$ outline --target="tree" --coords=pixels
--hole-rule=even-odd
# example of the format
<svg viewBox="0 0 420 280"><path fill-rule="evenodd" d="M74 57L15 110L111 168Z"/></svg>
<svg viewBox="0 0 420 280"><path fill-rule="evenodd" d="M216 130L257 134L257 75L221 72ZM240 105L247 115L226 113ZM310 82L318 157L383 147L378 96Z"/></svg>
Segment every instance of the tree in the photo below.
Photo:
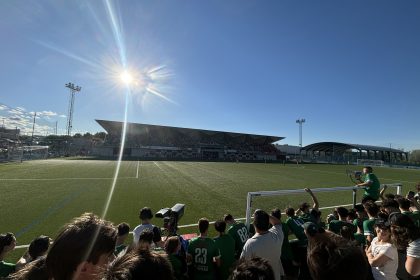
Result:
<svg viewBox="0 0 420 280"><path fill-rule="evenodd" d="M409 157L409 161L413 163L420 163L420 150L414 150L410 152Z"/></svg>

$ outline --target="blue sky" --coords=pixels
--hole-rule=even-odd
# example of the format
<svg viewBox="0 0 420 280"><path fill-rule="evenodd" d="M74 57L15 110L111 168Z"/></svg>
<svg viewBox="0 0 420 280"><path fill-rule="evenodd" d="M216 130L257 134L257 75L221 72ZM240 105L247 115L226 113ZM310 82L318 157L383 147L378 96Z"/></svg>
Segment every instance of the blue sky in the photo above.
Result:
<svg viewBox="0 0 420 280"><path fill-rule="evenodd" d="M73 132L94 132L102 130L93 119L123 120L126 88L119 80L119 73L124 69L121 54L126 57L126 67L134 75L136 82L129 98L128 121L153 124L282 136L287 138L280 143L298 144L298 125L294 122L299 118L306 118L303 130L303 145L321 141L336 141L384 146L409 150L420 148L420 129L418 112L420 103L420 2L415 0L399 1L336 1L256 1L249 0L189 1L112 1L17 0L0 2L0 33L2 37L0 48L0 114L8 122L10 108L22 107L21 114L29 121L30 112L42 112L39 121L53 125L57 119L59 130L64 132L69 96L64 84L71 81L83 89L76 99L73 126Z"/></svg>

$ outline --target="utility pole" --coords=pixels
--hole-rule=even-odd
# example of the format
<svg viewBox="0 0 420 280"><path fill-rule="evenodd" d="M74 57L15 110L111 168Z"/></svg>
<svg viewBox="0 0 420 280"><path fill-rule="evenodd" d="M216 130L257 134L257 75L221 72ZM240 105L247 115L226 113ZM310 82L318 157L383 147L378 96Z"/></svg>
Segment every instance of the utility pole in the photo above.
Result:
<svg viewBox="0 0 420 280"><path fill-rule="evenodd" d="M67 132L67 136L71 136L72 125L74 108L75 93L81 91L81 87L80 86L76 86L72 83L69 83L65 84L65 87L69 88L70 92L69 106L68 111L67 121L66 128Z"/></svg>
<svg viewBox="0 0 420 280"><path fill-rule="evenodd" d="M33 124L32 130L31 141L31 145L33 145L34 132L36 119L36 112L34 113Z"/></svg>
<svg viewBox="0 0 420 280"><path fill-rule="evenodd" d="M297 120L296 119L296 123L300 124L299 125L299 145L302 149L302 127L304 122L305 124L305 119L302 118Z"/></svg>

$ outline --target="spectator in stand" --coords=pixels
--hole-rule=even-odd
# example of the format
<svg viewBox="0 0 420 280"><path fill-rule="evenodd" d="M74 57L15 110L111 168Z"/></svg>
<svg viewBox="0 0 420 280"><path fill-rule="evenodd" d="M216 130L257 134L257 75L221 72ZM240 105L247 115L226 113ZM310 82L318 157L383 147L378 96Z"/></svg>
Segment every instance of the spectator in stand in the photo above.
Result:
<svg viewBox="0 0 420 280"><path fill-rule="evenodd" d="M46 256L42 256L24 266L22 269L15 273L10 275L7 279L12 280L49 280L48 271L47 273L46 264Z"/></svg>
<svg viewBox="0 0 420 280"><path fill-rule="evenodd" d="M50 278L57 279L96 279L99 270L104 267L109 263L110 258L113 258L113 254L117 237L117 232L114 226L109 222L101 219L95 215L90 213L86 213L76 218L68 224L63 227L54 241L47 255L46 262L47 270Z"/></svg>
<svg viewBox="0 0 420 280"><path fill-rule="evenodd" d="M219 220L215 222L215 229L218 233L218 237L214 238L216 246L220 253L220 258L221 262L220 269L220 279L227 280L231 272L232 267L235 261L235 240L229 235L225 233L226 228L226 224L223 220Z"/></svg>
<svg viewBox="0 0 420 280"><path fill-rule="evenodd" d="M241 259L232 274L232 280L275 280L274 272L268 260L258 257L253 257L251 258L247 258Z"/></svg>
<svg viewBox="0 0 420 280"><path fill-rule="evenodd" d="M379 212L379 208L374 202L368 201L363 205L367 214L368 214L368 220L363 221L363 231L367 241L367 244L370 245L370 243L373 239L374 238L376 233L374 230L374 226L377 216Z"/></svg>
<svg viewBox="0 0 420 280"><path fill-rule="evenodd" d="M412 214L414 222L417 228L420 228L420 205L418 201L412 197L413 198L409 198L411 204L410 207L410 211L414 214Z"/></svg>
<svg viewBox="0 0 420 280"><path fill-rule="evenodd" d="M7 233L5 234L0 234L0 277L5 277L14 272L17 265L10 263L4 261L6 255L14 249L16 245L16 239L13 233Z"/></svg>
<svg viewBox="0 0 420 280"><path fill-rule="evenodd" d="M248 230L245 225L246 224L236 222L232 215L227 213L224 217L224 221L225 221L228 227L227 234L229 234L235 241L235 258L239 260L240 254L241 256L242 249L249 236L249 234Z"/></svg>
<svg viewBox="0 0 420 280"><path fill-rule="evenodd" d="M127 248L127 244L126 246L125 241L126 240L129 234L130 229L129 224L125 223L120 223L117 227L117 237L115 250L114 252L115 256L117 256Z"/></svg>
<svg viewBox="0 0 420 280"><path fill-rule="evenodd" d="M415 187L416 191L416 193L414 195L414 199L419 202L420 202L420 183L419 181Z"/></svg>
<svg viewBox="0 0 420 280"><path fill-rule="evenodd" d="M218 267L220 267L220 253L216 246L215 242L211 238L207 237L208 235L209 221L205 218L201 218L198 223L199 231L200 232L199 236L190 240L188 248L188 253L187 257L192 266L191 271L193 275L192 279L201 280L213 280L215 276L214 263Z"/></svg>
<svg viewBox="0 0 420 280"><path fill-rule="evenodd" d="M281 261L281 249L284 238L281 223L279 219L270 215L264 211L259 209L254 212L254 220L253 224L256 231L255 235L248 239L243 248L241 258L251 258L256 256L268 260L273 270L276 280L280 280L284 273ZM273 226L270 228L270 224Z"/></svg>
<svg viewBox="0 0 420 280"><path fill-rule="evenodd" d="M366 237L364 236L363 227L363 221L361 220L357 220L356 228L357 230L355 234L354 232L354 238L357 244L361 246L363 248L365 248L366 244Z"/></svg>
<svg viewBox="0 0 420 280"><path fill-rule="evenodd" d="M297 245L296 254L296 258L298 261L300 266L299 275L298 279L310 279L309 271L307 264L307 244L308 240L306 235L305 235L303 227L304 221L295 215L295 212L293 208L290 207L285 210L287 216L286 223L290 231L288 234L293 233L298 240Z"/></svg>
<svg viewBox="0 0 420 280"><path fill-rule="evenodd" d="M412 276L420 276L420 231L416 227L411 219L406 215L399 213L394 213L390 215L389 220L391 227L391 235L393 242L399 250L403 251L406 255L406 259L405 262L403 256L400 260L400 266L405 266L406 271Z"/></svg>
<svg viewBox="0 0 420 280"><path fill-rule="evenodd" d="M360 247L354 245L343 238L342 237L331 232L326 232L315 224L313 223L305 223L304 226L306 235L308 236L308 264L311 276L313 280L352 280L356 279L361 280L366 280L370 278L369 265Z"/></svg>
<svg viewBox="0 0 420 280"><path fill-rule="evenodd" d="M318 223L318 217L321 215L318 215L319 209L319 203L316 197L313 193L309 188L305 188L304 190L311 196L313 204L312 209L310 209L310 205L306 202L302 203L299 207L298 211L296 211L296 215L297 215L305 222L311 222Z"/></svg>
<svg viewBox="0 0 420 280"><path fill-rule="evenodd" d="M174 280L173 272L171 264L166 256L152 251L137 250L133 250L117 257L101 274L99 279L104 280L126 280L147 279Z"/></svg>
<svg viewBox="0 0 420 280"><path fill-rule="evenodd" d="M172 236L167 239L165 243L165 252L167 253L168 257L173 269L174 277L177 280L181 280L186 278L187 267L186 266L185 261L180 257L179 253L181 249L181 242L179 237L177 236Z"/></svg>
<svg viewBox="0 0 420 280"><path fill-rule="evenodd" d="M356 204L354 208L356 215L356 219L353 220L353 224L356 228L359 223L359 220L363 226L363 222L368 219L367 213L366 212L362 204ZM362 229L362 235L363 233L363 227Z"/></svg>
<svg viewBox="0 0 420 280"><path fill-rule="evenodd" d="M365 166L362 172L364 176L363 177L363 182L361 177L357 178L358 179L360 183L357 184L358 187L361 187L365 189L364 195L363 196L362 203L364 203L369 200L374 202L379 199L380 191L380 183L377 177L373 172L373 168L369 166Z"/></svg>
<svg viewBox="0 0 420 280"><path fill-rule="evenodd" d="M419 228L420 226L420 210L419 212L420 207L418 203L413 197L406 196L410 198L405 198L401 197L397 199L397 201L399 205L401 213L409 216L413 221L415 225Z"/></svg>
<svg viewBox="0 0 420 280"><path fill-rule="evenodd" d="M161 233L159 227L156 226L151 223L152 217L153 219L153 214L151 209L147 207L145 207L140 210L139 217L141 221L141 224L135 227L133 231L133 241L136 245L138 243L140 235L144 230L148 230L154 233L154 239L153 241L157 246L162 247L161 238Z"/></svg>
<svg viewBox="0 0 420 280"><path fill-rule="evenodd" d="M294 264L294 259L292 250L288 237L289 233L289 229L286 223L283 222L281 223L282 227L283 235L284 237L281 250L281 260L282 264L285 274L285 279L294 279L298 272L295 265ZM276 208L271 211L271 215L281 221L281 210L277 208Z"/></svg>
<svg viewBox="0 0 420 280"><path fill-rule="evenodd" d="M389 215L392 213L396 212L400 212L399 207L399 206L398 202L394 199L386 198L386 199L382 201L381 208L381 210Z"/></svg>
<svg viewBox="0 0 420 280"><path fill-rule="evenodd" d="M346 226L352 229L353 231L353 233L357 231L354 229L354 225L350 223L347 221L348 213L348 209L347 209L343 207L336 208L336 209L339 219L337 220L332 220L328 225L328 230L329 230L337 234L340 234L340 231L343 226Z"/></svg>
<svg viewBox="0 0 420 280"><path fill-rule="evenodd" d="M389 222L385 220L379 219L375 221L375 230L377 235L372 241L370 246L366 250L366 255L371 266L374 279L376 280L380 280L384 279L389 280L397 280L398 256L397 248L391 243L391 235Z"/></svg>
<svg viewBox="0 0 420 280"><path fill-rule="evenodd" d="M16 270L20 270L21 269L26 265L42 256L46 255L47 252L51 241L49 237L41 235L33 240L30 244L28 250L20 259L16 265Z"/></svg>
<svg viewBox="0 0 420 280"><path fill-rule="evenodd" d="M340 235L347 240L353 242L351 241L355 241L354 233L355 235L355 233L353 228L346 225L342 227L341 227L340 231Z"/></svg>

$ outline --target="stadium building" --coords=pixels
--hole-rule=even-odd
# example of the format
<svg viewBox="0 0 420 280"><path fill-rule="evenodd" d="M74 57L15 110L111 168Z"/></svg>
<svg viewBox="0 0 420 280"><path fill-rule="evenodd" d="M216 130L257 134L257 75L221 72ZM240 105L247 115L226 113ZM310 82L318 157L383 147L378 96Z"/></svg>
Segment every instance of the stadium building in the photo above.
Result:
<svg viewBox="0 0 420 280"><path fill-rule="evenodd" d="M164 126L135 123L127 123L126 135L124 153L124 157L131 158L160 160L196 160L257 161L274 160L283 159L282 153L275 148L273 143L283 139L283 137L249 134L207 130ZM115 157L118 155L121 143L121 138L123 126L123 122L100 120L96 120L105 130L108 135L103 145L93 148L93 154L97 156L110 157Z"/></svg>

